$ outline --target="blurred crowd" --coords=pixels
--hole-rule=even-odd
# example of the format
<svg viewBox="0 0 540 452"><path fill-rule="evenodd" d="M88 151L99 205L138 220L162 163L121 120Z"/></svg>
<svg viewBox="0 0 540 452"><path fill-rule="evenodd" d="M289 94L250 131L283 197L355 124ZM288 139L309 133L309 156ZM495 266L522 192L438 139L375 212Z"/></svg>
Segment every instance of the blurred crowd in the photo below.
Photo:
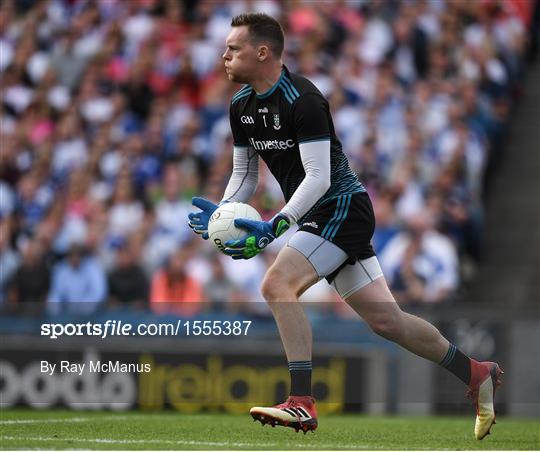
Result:
<svg viewBox="0 0 540 452"><path fill-rule="evenodd" d="M285 65L310 79L330 101L335 125L345 153L372 197L378 224L373 242L388 280L401 303L450 302L482 256L485 171L497 160L510 110L519 95L532 2L517 0L316 1L130 0L4 0L0 12L0 67L2 82L2 108L0 120L0 304L94 302L112 305L165 306L187 315L206 309L226 309L236 301L262 301L259 289L262 276L287 238L276 241L270 249L248 262L232 261L193 233L186 224L193 194L219 201L231 173L232 143L228 117L229 98L240 88L225 79L221 56L232 16L249 11L263 11L279 19L286 31ZM266 219L284 204L279 187L264 166L252 204ZM311 301L336 298L324 281L303 296Z"/></svg>

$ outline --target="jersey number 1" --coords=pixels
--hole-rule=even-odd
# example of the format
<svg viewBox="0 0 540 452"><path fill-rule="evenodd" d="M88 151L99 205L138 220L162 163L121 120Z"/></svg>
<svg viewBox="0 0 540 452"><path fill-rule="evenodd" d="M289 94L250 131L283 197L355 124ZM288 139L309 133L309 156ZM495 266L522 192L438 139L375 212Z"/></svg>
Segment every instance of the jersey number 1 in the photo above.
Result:
<svg viewBox="0 0 540 452"><path fill-rule="evenodd" d="M267 126L266 119L266 115L263 115L263 121L266 128Z"/></svg>

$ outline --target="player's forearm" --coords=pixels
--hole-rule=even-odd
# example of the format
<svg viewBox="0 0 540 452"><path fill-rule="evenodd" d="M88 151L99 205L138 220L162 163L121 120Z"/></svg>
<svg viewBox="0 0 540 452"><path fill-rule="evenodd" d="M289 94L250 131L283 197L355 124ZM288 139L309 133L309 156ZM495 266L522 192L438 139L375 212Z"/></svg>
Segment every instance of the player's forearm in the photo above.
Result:
<svg viewBox="0 0 540 452"><path fill-rule="evenodd" d="M250 174L233 172L224 193L222 201L233 202L240 202L247 203L253 194L256 188L258 179L257 177Z"/></svg>
<svg viewBox="0 0 540 452"><path fill-rule="evenodd" d="M306 176L293 195L281 212L287 216L292 224L297 222L301 217L305 215L326 192L330 186L331 182L330 173L330 141L313 142L300 144L300 153Z"/></svg>
<svg viewBox="0 0 540 452"><path fill-rule="evenodd" d="M330 184L323 183L317 177L311 176L306 176L305 178L281 212L289 218L291 224L295 223L308 212L311 207L320 199L329 188Z"/></svg>
<svg viewBox="0 0 540 452"><path fill-rule="evenodd" d="M257 186L258 180L258 156L254 150L250 148L235 147L233 157L233 171L225 191L222 201L237 202L247 202L253 194Z"/></svg>

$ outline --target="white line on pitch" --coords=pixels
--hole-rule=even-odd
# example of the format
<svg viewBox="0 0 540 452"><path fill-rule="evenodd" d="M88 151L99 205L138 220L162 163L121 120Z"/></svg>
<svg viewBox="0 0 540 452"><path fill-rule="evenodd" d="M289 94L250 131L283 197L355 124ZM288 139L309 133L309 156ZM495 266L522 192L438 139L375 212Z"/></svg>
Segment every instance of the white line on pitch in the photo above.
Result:
<svg viewBox="0 0 540 452"><path fill-rule="evenodd" d="M275 443L252 443L230 442L219 442L188 440L168 440L150 439L146 440L128 439L118 439L98 438L94 439L88 438L75 438L31 437L2 436L1 440L20 441L49 441L60 442L62 441L109 444L157 444L196 446L235 447L245 447L256 448L261 446L269 449L279 447L280 445ZM295 449L306 449L310 450L323 449L341 450L348 449L355 450L368 449L372 450L377 448L367 445L363 446L355 445L330 445L296 444ZM282 447L286 447L286 445L281 445Z"/></svg>
<svg viewBox="0 0 540 452"><path fill-rule="evenodd" d="M23 424L50 423L71 423L86 422L96 420L125 420L129 418L126 416L107 416L103 417L76 417L68 418L46 419L29 419L7 420L0 420L0 425Z"/></svg>
<svg viewBox="0 0 540 452"><path fill-rule="evenodd" d="M94 439L86 438L64 438L40 437L29 437L1 436L2 440L36 441L59 441L82 442L96 443L115 444L159 444L182 445L186 445L217 446L250 447L260 447L261 443L247 443L225 442L195 441L197 440L159 440L155 439L141 440L132 439L128 440L122 439L116 439L98 438ZM264 446L275 447L278 445L274 443L269 443Z"/></svg>

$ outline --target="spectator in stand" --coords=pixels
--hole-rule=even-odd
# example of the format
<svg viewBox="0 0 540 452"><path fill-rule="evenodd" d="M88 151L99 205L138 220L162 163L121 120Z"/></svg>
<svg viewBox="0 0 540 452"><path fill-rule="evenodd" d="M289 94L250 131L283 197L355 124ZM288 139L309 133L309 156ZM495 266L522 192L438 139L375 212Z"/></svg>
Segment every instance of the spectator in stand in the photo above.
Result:
<svg viewBox="0 0 540 452"><path fill-rule="evenodd" d="M97 309L99 303L105 301L107 293L106 276L100 263L81 243L72 243L65 259L54 265L50 292L48 298L48 302L53 313L67 305L73 305L68 308L70 312L90 313Z"/></svg>
<svg viewBox="0 0 540 452"><path fill-rule="evenodd" d="M29 239L22 245L21 262L19 267L12 278L9 286L8 297L9 302L19 305L24 304L33 305L36 312L43 307L49 291L51 270L45 259L41 242L35 239Z"/></svg>
<svg viewBox="0 0 540 452"><path fill-rule="evenodd" d="M396 219L395 210L392 201L391 193L387 192L385 193L381 193L374 205L374 210L377 226L372 241L373 247L377 254L382 253L387 244L394 236L400 232Z"/></svg>
<svg viewBox="0 0 540 452"><path fill-rule="evenodd" d="M12 249L11 242L12 235L11 232L11 222L10 218L0 219L0 305L5 304L7 297L7 291L10 280L18 268L20 259L17 253Z"/></svg>
<svg viewBox="0 0 540 452"><path fill-rule="evenodd" d="M108 274L108 282L109 306L128 306L145 307L148 302L149 289L147 277L142 268L138 263L138 256L136 256L133 245L129 240L120 240L117 246L117 250L115 264L112 271Z"/></svg>
<svg viewBox="0 0 540 452"><path fill-rule="evenodd" d="M59 121L53 147L53 156L51 164L52 175L55 180L60 181L64 180L71 170L83 167L88 158L88 145L85 139L83 129L83 124L76 108L72 106L66 112Z"/></svg>
<svg viewBox="0 0 540 452"><path fill-rule="evenodd" d="M134 191L132 182L128 170L125 169L121 171L117 180L109 212L109 218L108 231L111 239L122 238L130 234L135 232L142 226L145 214L144 206L136 197Z"/></svg>
<svg viewBox="0 0 540 452"><path fill-rule="evenodd" d="M402 296L402 300L410 302L435 303L450 300L459 283L458 259L454 245L448 238L434 229L435 220L433 212L426 211L425 213L409 219L407 231L400 233L390 240L380 255L382 268L389 281L390 288L397 290Z"/></svg>
<svg viewBox="0 0 540 452"><path fill-rule="evenodd" d="M209 308L215 312L232 311L237 310L241 307L234 302L242 300L235 299L239 289L236 286L226 275L223 264L217 257L211 260L211 275L207 282L204 285L204 292L206 300L209 302Z"/></svg>
<svg viewBox="0 0 540 452"><path fill-rule="evenodd" d="M153 195L159 198L155 204L154 210L156 216L153 230L145 254L145 259L155 266L160 262L169 254L171 249L175 249L190 239L192 239L192 235L191 231L187 225L185 219L191 208L191 202L183 198L184 186L185 181L182 177L178 163L172 163L166 164L164 171L162 193L157 193Z"/></svg>
<svg viewBox="0 0 540 452"><path fill-rule="evenodd" d="M86 172L84 168L73 170L67 175L67 185L64 192L57 193L57 207L62 218L62 227L56 238L55 248L60 253L65 253L73 242L84 240L88 231L88 223L90 219L90 201L88 196L89 186L89 176Z"/></svg>
<svg viewBox="0 0 540 452"><path fill-rule="evenodd" d="M204 299L204 294L202 285L195 279L188 275L185 269L185 263L188 257L186 249L177 249L167 260L163 268L156 271L152 278L150 296L151 307L154 312L159 313L175 313L184 316L193 316L202 311Z"/></svg>
<svg viewBox="0 0 540 452"><path fill-rule="evenodd" d="M31 233L36 225L42 220L44 215L48 208L51 201L50 196L40 196L39 191L39 179L37 173L33 172L24 175L20 180L17 187L18 198L17 199L17 213L20 220L21 226L25 231Z"/></svg>
<svg viewBox="0 0 540 452"><path fill-rule="evenodd" d="M409 304L413 305L420 304L426 300L426 276L423 272L421 266L421 237L415 235L411 235L410 240L404 252L401 263L394 276L392 285L393 293L400 304Z"/></svg>

